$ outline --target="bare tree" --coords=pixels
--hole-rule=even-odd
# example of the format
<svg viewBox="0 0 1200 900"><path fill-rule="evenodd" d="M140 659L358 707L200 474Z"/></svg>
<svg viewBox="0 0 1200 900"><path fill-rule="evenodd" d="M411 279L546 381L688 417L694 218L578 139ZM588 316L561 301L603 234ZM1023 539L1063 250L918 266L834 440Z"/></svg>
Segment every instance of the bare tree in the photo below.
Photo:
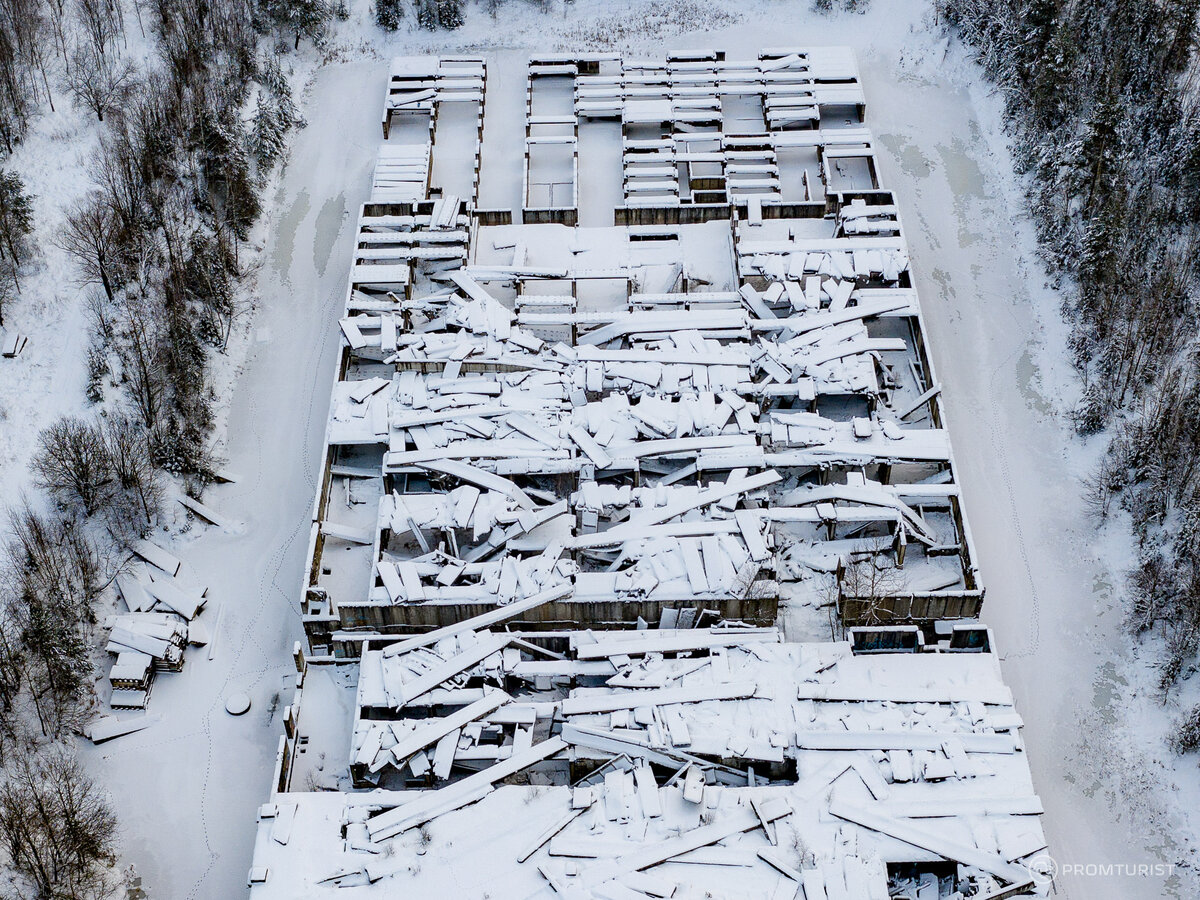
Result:
<svg viewBox="0 0 1200 900"><path fill-rule="evenodd" d="M134 88L136 68L128 59L99 54L93 47L76 47L72 60L72 65L65 78L65 85L75 101L93 112L101 123L107 114L120 108Z"/></svg>
<svg viewBox="0 0 1200 900"><path fill-rule="evenodd" d="M124 384L136 408L146 432L152 433L159 427L167 390L167 377L163 351L164 341L164 313L152 299L133 290L122 296L115 313L116 347L122 366Z"/></svg>
<svg viewBox="0 0 1200 900"><path fill-rule="evenodd" d="M111 527L115 531L121 530L127 524L140 523L134 530L140 535L150 525L161 510L163 499L163 486L152 461L151 448L147 433L140 423L122 415L109 419L103 429L104 445L122 502L114 505Z"/></svg>
<svg viewBox="0 0 1200 900"><path fill-rule="evenodd" d="M98 900L108 895L118 880L115 876L117 819L104 793L91 779L78 760L64 747L53 747L36 754L21 754L11 760L0 788L0 833L11 867L27 880L34 894L21 894L39 900Z"/></svg>
<svg viewBox="0 0 1200 900"><path fill-rule="evenodd" d="M96 623L92 604L107 582L104 566L94 544L77 519L37 513L26 503L12 514L10 526L12 535L5 549L8 576L6 617L18 636L24 662L23 673L43 734L53 737L74 726L83 711L83 699L89 695L92 673L90 629Z"/></svg>
<svg viewBox="0 0 1200 900"><path fill-rule="evenodd" d="M104 435L97 427L77 417L65 417L43 430L39 438L39 449L31 463L39 484L66 506L78 504L86 515L91 515L101 509L111 492L115 478Z"/></svg>
<svg viewBox="0 0 1200 900"><path fill-rule="evenodd" d="M837 582L839 597L855 600L863 604L861 614L855 618L863 625L886 624L892 617L885 601L903 592L905 585L903 573L888 558L882 558L872 549L865 549L851 553L850 558L839 570Z"/></svg>
<svg viewBox="0 0 1200 900"><path fill-rule="evenodd" d="M74 207L68 214L66 223L55 239L56 244L73 258L78 268L81 282L85 284L101 284L110 302L114 300L116 285L113 272L117 240L116 222L109 205L99 195L93 195L88 202Z"/></svg>
<svg viewBox="0 0 1200 900"><path fill-rule="evenodd" d="M123 17L121 4L110 0L76 0L75 5L76 19L88 41L93 52L101 56L113 55L112 45L123 29Z"/></svg>

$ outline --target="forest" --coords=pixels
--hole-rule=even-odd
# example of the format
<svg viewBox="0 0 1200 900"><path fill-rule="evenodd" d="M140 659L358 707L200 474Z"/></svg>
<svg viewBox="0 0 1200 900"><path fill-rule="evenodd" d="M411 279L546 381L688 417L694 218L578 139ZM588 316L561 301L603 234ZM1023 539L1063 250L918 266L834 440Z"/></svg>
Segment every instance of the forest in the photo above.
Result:
<svg viewBox="0 0 1200 900"><path fill-rule="evenodd" d="M1109 442L1106 456L1085 485L1089 507L1101 519L1117 507L1128 511L1140 550L1138 566L1128 576L1129 625L1133 632L1161 634L1168 651L1159 682L1164 696L1194 669L1200 638L1200 345L1197 334L1197 247L1200 243L1200 110L1195 57L1198 0L1161 0L1134 4L1111 0L947 0L941 8L951 28L974 49L987 73L1003 91L1018 166L1029 176L1029 201L1045 261L1063 293L1063 311L1071 326L1070 353L1085 389L1073 414L1076 430ZM1175 741L1178 751L1200 750L1200 706L1182 718Z"/></svg>

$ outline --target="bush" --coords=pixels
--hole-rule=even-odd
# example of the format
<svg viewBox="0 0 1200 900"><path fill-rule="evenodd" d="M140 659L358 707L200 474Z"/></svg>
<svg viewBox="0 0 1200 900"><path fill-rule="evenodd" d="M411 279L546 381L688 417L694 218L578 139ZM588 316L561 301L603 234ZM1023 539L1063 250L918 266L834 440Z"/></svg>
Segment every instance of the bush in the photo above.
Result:
<svg viewBox="0 0 1200 900"><path fill-rule="evenodd" d="M1200 749L1200 705L1196 705L1177 722L1175 732L1170 741L1171 749L1178 754L1193 753Z"/></svg>
<svg viewBox="0 0 1200 900"><path fill-rule="evenodd" d="M23 181L18 175L0 170L0 260L7 260L13 264L14 270L29 256L28 238L32 231L32 197L25 194Z"/></svg>

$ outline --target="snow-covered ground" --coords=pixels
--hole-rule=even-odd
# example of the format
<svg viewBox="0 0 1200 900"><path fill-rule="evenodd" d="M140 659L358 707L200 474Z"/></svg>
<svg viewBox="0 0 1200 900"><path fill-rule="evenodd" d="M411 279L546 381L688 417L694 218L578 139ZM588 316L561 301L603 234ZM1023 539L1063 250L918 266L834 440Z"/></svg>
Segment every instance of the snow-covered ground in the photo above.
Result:
<svg viewBox="0 0 1200 900"><path fill-rule="evenodd" d="M1065 327L1058 316L1059 296L1044 286L1044 275L1033 260L1035 243L1004 142L1000 106L956 48L949 52L924 40L899 60L886 53L859 55L888 184L896 185L936 366L942 379L959 474L987 591L982 618L995 629L1004 657L1004 675L1017 697L1037 788L1044 802L1051 853L1060 865L1059 893L1072 898L1194 897L1193 848L1196 773L1192 762L1164 770L1163 751L1132 732L1148 716L1162 718L1150 696L1131 698L1125 684L1146 674L1132 653L1120 603L1122 570L1129 564L1129 533L1116 525L1100 535L1084 509L1081 484L1099 448L1082 445L1064 415L1077 391L1066 360ZM1105 867L1154 867L1147 871Z"/></svg>
<svg viewBox="0 0 1200 900"><path fill-rule="evenodd" d="M90 326L84 296L86 289L72 281L73 263L52 241L65 219L64 210L85 195L92 183L86 169L96 152L99 138L95 120L75 113L60 100L58 111L39 120L30 138L4 166L21 177L28 193L34 194L34 230L30 239L39 254L21 273L21 295L5 308L5 332L17 331L32 338L22 354L14 359L4 359L0 371L0 494L6 506L15 506L22 492L32 493L27 469L40 431L60 416L77 413L84 404Z"/></svg>
<svg viewBox="0 0 1200 900"><path fill-rule="evenodd" d="M1061 415L1073 392L1057 305L1032 259L1032 238L1006 152L999 103L958 49L948 50L919 0L877 1L868 15L816 16L805 2L621 3L581 0L543 14L522 3L508 2L494 23L480 7L470 7L467 27L453 34L402 33L386 39L369 25L370 0L357 0L330 63L319 71L302 105L310 126L293 137L289 162L268 205L269 234L257 283L259 309L229 418L228 465L242 480L210 491L205 500L247 526L238 536L210 529L181 552L205 577L221 615L213 661L193 650L183 674L158 679L150 708L164 719L145 732L84 752L115 795L127 857L137 864L153 897L241 897L252 846L255 809L265 796L292 675L291 646L302 635L296 610L313 492L355 209L367 192L388 55L399 53L547 49L613 39L623 48L718 45L748 53L767 46L848 43L857 51L886 182L898 192L933 350L950 412L949 423L988 595L984 615L1006 651L1005 674L1017 697L1053 854L1064 868L1058 893L1077 900L1198 896L1189 875L1071 874L1070 867L1190 862L1200 781L1191 761L1165 768L1154 733L1166 719L1146 693L1125 704L1147 677L1121 624L1120 570L1127 562L1127 539L1117 527L1102 541L1085 515L1078 482L1095 451L1081 444ZM237 689L249 692L255 707L242 719L226 716L223 698Z"/></svg>
<svg viewBox="0 0 1200 900"><path fill-rule="evenodd" d="M203 648L189 652L183 673L158 678L149 709L163 720L143 732L83 751L91 767L113 792L127 858L136 864L153 898L233 898L244 893L253 845L256 809L267 795L284 710L294 686L293 644L301 635L298 601L336 349L336 321L342 309L355 215L367 193L379 129L376 103L345 102L351 96L382 97L387 72L375 64L331 66L320 73L307 100L311 127L299 133L270 205L268 244L256 279L259 304L248 354L229 411L228 468L239 476L239 482L210 489L205 500L246 527L240 535L209 529L181 552L209 584L210 624L218 619L212 660ZM248 714L234 719L223 710L227 695L245 691L254 703Z"/></svg>

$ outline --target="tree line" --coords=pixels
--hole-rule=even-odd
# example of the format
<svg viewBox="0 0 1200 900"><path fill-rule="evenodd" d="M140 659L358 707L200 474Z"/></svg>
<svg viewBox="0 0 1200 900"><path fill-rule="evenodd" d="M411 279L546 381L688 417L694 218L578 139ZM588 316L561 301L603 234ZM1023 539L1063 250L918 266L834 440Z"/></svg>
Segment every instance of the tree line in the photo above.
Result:
<svg viewBox="0 0 1200 900"><path fill-rule="evenodd" d="M975 50L986 71L1003 90L1018 166L1031 176L1030 202L1044 257L1064 289L1064 312L1072 326L1069 348L1085 389L1073 418L1081 434L1106 433L1109 451L1087 486L1089 505L1102 516L1116 504L1129 511L1140 548L1140 561L1128 580L1130 626L1136 633L1158 632L1170 650L1160 678L1164 696L1194 664L1200 644L1200 340L1198 336L1197 269L1200 229L1200 106L1194 58L1200 0L1156 0L1139 4L1108 0L946 0L941 5L952 28ZM1199 707L1181 721L1180 738L1197 732Z"/></svg>

